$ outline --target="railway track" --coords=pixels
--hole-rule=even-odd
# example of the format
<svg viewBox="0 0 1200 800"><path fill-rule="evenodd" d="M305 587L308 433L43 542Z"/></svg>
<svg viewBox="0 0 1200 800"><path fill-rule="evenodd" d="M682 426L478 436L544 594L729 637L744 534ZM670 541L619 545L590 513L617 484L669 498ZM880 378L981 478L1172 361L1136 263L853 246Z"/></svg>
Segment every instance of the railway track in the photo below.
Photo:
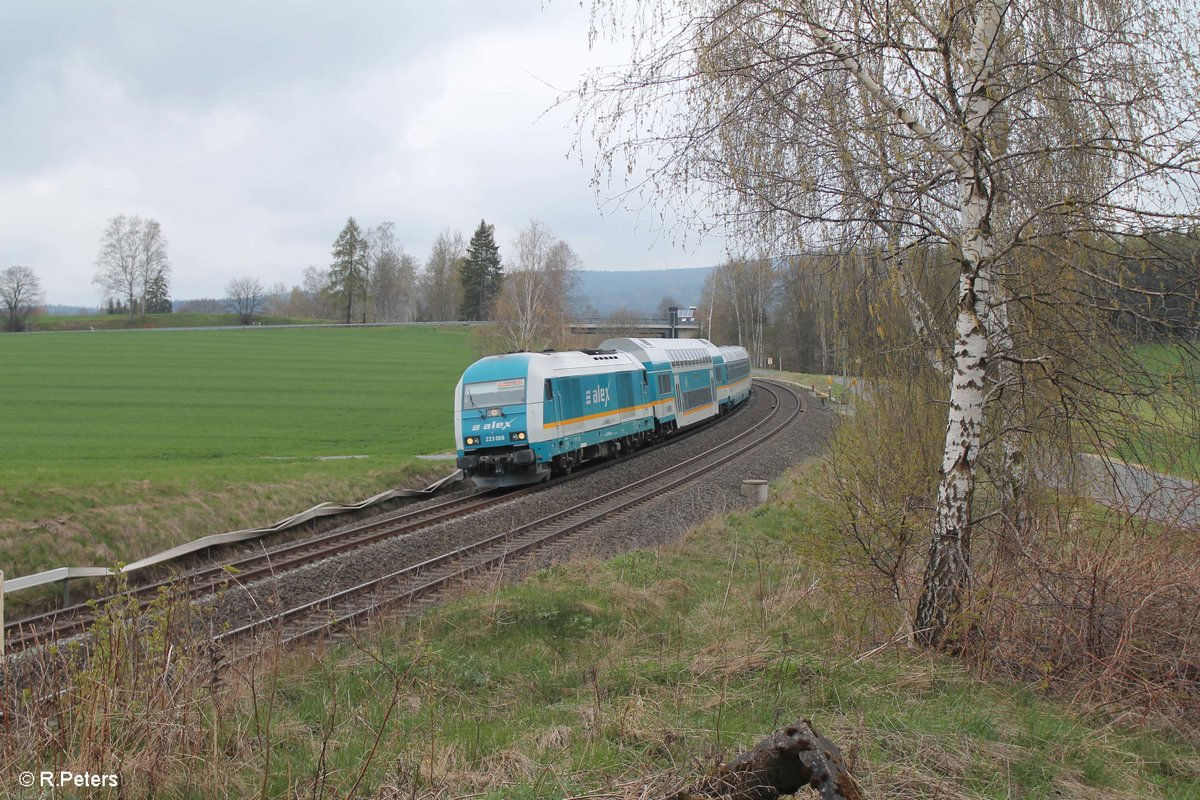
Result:
<svg viewBox="0 0 1200 800"><path fill-rule="evenodd" d="M175 600L191 600L214 594L235 581L244 584L363 547L385 539L413 534L435 525L543 490L565 479L556 479L550 482L516 489L500 489L447 500L331 532L224 560L96 599L12 621L3 626L7 653L13 654L83 634L96 618L96 609L118 598L130 598L143 607L167 590ZM575 471L575 478L612 466L614 461ZM671 442L681 441L697 432L690 430L671 438Z"/></svg>
<svg viewBox="0 0 1200 800"><path fill-rule="evenodd" d="M803 401L793 390L759 381L758 387L774 397L774 407L761 421L726 442L649 477L473 543L243 625L216 636L217 643L229 647L231 661L250 656L261 646L277 644L288 645L336 632L402 606L431 602L449 587L482 572L516 564L539 550L552 546L655 497L690 484L712 470L744 454L786 429L803 410Z"/></svg>
<svg viewBox="0 0 1200 800"><path fill-rule="evenodd" d="M487 492L451 499L378 520L274 547L269 550L233 558L131 589L120 594L143 604L150 602L165 588L176 598L191 599L215 593L231 581L246 582L290 569L315 560L351 551L382 539L411 534L438 523L515 498L533 489L529 488ZM95 619L95 608L119 596L110 594L93 604L81 603L11 622L4 627L7 652L14 653L43 644L58 641L84 632Z"/></svg>

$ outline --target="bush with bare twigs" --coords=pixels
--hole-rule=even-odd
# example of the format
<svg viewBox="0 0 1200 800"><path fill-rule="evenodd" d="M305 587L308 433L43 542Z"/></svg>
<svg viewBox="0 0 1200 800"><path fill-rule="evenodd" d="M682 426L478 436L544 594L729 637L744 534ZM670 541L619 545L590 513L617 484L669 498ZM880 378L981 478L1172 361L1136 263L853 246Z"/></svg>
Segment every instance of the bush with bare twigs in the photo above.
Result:
<svg viewBox="0 0 1200 800"><path fill-rule="evenodd" d="M1019 677L1073 698L1088 708L1102 707L1116 714L1143 718L1150 714L1178 722L1200 720L1200 546L1195 531L1119 515L1085 502L1073 506L1064 504L1037 515L1018 548L1007 547L981 567L976 592L967 615L973 634L967 638L966 655L983 670Z"/></svg>

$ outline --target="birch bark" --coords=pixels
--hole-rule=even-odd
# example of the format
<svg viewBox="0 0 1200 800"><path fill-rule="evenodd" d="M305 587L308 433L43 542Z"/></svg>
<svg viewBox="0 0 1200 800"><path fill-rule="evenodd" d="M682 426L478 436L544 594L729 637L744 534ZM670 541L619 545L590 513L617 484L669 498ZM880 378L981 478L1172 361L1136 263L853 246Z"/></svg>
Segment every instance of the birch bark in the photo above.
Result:
<svg viewBox="0 0 1200 800"><path fill-rule="evenodd" d="M995 103L993 96L993 68L996 43L1005 8L999 0L986 0L978 5L970 53L972 81L965 110L962 158L964 168L959 173L961 205L961 263L956 317L953 374L935 521L923 586L914 621L918 641L930 645L943 644L970 582L970 541L978 456L984 420L985 386L989 340L986 321L991 314L991 263L994 246L990 217L991 207L987 170L989 155L988 120Z"/></svg>

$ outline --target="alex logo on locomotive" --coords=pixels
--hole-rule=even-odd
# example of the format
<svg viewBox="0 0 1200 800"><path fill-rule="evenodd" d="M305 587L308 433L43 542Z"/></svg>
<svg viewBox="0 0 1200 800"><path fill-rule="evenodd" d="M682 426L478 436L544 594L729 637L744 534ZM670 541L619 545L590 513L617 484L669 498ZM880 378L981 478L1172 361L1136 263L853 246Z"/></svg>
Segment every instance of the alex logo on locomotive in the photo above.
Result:
<svg viewBox="0 0 1200 800"><path fill-rule="evenodd" d="M474 423L471 427L471 432L490 431L495 431L506 430L512 427L516 420L510 419L505 420L496 420L483 424Z"/></svg>
<svg viewBox="0 0 1200 800"><path fill-rule="evenodd" d="M611 389L608 387L602 387L598 386L585 392L584 396L586 405L600 404L605 405L609 404L611 397Z"/></svg>

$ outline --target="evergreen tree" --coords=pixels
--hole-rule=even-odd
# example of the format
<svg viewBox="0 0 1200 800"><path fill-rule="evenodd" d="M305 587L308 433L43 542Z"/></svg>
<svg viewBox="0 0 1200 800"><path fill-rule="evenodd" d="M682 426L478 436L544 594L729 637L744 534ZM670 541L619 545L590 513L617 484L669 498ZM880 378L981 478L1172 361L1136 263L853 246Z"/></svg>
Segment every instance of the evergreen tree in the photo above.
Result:
<svg viewBox="0 0 1200 800"><path fill-rule="evenodd" d="M463 298L460 315L463 320L480 320L487 319L500 292L503 275L498 247L494 238L494 227L482 221L473 235L467 249L467 258L460 273Z"/></svg>
<svg viewBox="0 0 1200 800"><path fill-rule="evenodd" d="M355 295L365 293L368 249L367 241L355 219L351 216L334 243L332 253L334 259L329 272L329 291L341 302L345 303L346 313L345 320L348 324L353 321L353 307Z"/></svg>
<svg viewBox="0 0 1200 800"><path fill-rule="evenodd" d="M164 274L160 272L151 278L146 290L145 299L145 313L172 313L172 303L169 296L167 280Z"/></svg>

